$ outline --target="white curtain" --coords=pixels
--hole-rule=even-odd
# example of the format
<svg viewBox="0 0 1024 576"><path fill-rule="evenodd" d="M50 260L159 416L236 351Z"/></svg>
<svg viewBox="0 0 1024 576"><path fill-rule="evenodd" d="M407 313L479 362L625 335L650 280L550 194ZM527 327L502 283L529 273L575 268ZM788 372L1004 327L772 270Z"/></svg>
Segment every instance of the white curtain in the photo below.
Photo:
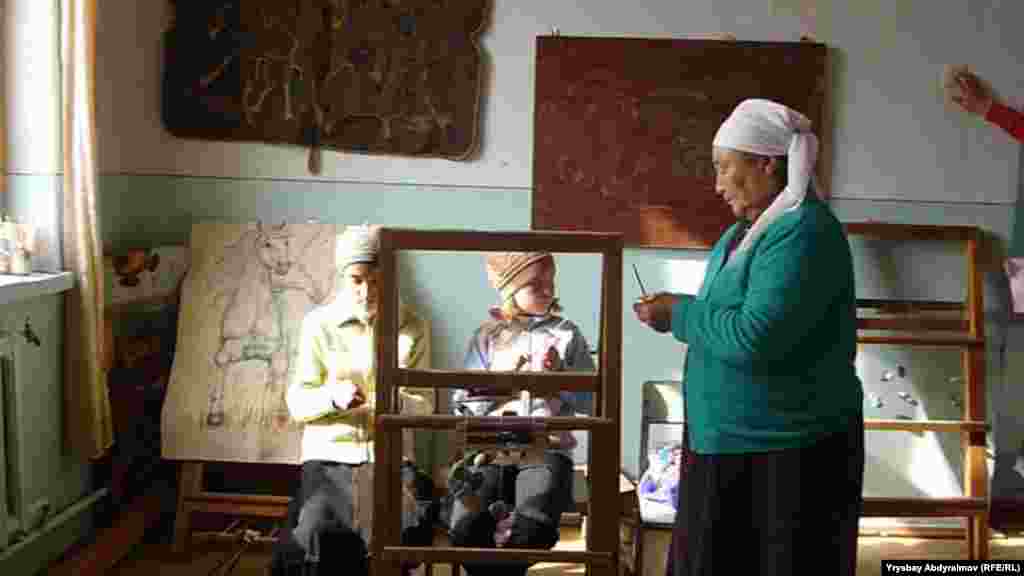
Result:
<svg viewBox="0 0 1024 576"><path fill-rule="evenodd" d="M63 161L64 175L63 198L63 265L74 274L74 288L67 294L65 302L64 379L66 429L70 447L86 458L98 458L108 451L113 441L113 428L105 373L101 360L104 350L104 296L102 257L96 209L97 165L97 145L95 121L95 74L96 0L62 0L62 47Z"/></svg>

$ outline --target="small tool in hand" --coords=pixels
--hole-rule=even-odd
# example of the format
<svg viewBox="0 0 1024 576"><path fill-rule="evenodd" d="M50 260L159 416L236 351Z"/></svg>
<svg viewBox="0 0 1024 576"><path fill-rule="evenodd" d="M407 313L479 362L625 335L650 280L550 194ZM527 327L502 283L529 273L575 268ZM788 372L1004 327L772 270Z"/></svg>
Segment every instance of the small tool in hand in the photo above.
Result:
<svg viewBox="0 0 1024 576"><path fill-rule="evenodd" d="M633 267L634 274L641 291L642 296L646 298L647 294L646 291L638 273L636 266L634 262Z"/></svg>

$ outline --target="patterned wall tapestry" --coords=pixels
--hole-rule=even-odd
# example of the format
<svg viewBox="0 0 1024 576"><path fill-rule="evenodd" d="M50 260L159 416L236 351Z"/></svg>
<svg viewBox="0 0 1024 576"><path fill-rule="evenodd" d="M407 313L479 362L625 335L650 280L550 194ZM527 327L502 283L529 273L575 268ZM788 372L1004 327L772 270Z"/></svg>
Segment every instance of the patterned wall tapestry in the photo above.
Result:
<svg viewBox="0 0 1024 576"><path fill-rule="evenodd" d="M193 226L190 243L192 266L182 286L176 351L162 416L162 456L170 459L294 463L299 459L300 426L291 420L284 400L303 316L314 307L326 303L333 297L335 225L320 224L280 225L200 223Z"/></svg>
<svg viewBox="0 0 1024 576"><path fill-rule="evenodd" d="M477 150L482 58L478 40L489 14L490 0L172 0L174 18L164 37L164 77L162 116L165 127L177 137L268 142L365 153L467 159Z"/></svg>

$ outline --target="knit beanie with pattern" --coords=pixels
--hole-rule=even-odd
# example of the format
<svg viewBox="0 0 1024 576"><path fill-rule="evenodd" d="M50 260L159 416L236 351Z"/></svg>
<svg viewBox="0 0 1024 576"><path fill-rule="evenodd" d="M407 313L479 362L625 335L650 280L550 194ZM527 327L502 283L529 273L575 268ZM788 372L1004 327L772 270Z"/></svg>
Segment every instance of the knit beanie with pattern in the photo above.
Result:
<svg viewBox="0 0 1024 576"><path fill-rule="evenodd" d="M539 276L545 267L531 265L540 262L548 262L554 266L553 256L548 252L506 252L490 254L486 259L486 266L489 282L500 293L502 302L509 300L521 288Z"/></svg>

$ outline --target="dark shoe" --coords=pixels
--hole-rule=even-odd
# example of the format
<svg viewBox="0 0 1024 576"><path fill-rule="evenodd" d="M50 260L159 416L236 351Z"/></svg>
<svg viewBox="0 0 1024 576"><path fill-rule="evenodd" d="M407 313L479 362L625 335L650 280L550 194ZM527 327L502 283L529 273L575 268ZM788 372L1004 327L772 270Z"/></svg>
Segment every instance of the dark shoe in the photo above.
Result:
<svg viewBox="0 0 1024 576"><path fill-rule="evenodd" d="M421 470L417 468L413 462L406 460L401 464L401 479L402 483L414 496L417 501L432 501L435 497L435 489L433 481L431 477Z"/></svg>
<svg viewBox="0 0 1024 576"><path fill-rule="evenodd" d="M517 514L512 525L509 538L504 547L509 548L551 549L556 545L559 539L559 535L557 527L528 518Z"/></svg>
<svg viewBox="0 0 1024 576"><path fill-rule="evenodd" d="M494 534L496 527L496 521L488 510L478 512L462 513L456 513L457 521L449 530L449 538L452 545L457 547L490 548L495 548Z"/></svg>

